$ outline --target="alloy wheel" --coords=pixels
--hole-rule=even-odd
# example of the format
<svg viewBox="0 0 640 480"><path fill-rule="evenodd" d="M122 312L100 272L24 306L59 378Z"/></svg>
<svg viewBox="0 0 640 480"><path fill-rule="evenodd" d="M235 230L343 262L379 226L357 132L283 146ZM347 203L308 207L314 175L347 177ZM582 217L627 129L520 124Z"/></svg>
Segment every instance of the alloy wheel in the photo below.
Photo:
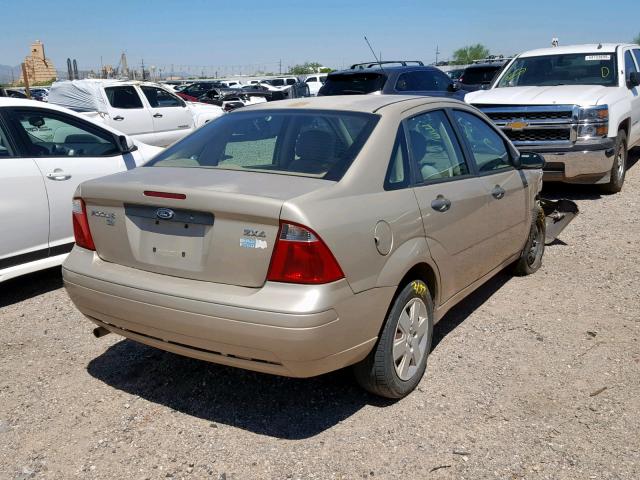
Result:
<svg viewBox="0 0 640 480"><path fill-rule="evenodd" d="M419 298L412 298L403 308L397 323L393 346L393 359L397 375L402 380L406 381L412 378L415 374L427 353L426 351L428 342L428 312L425 302Z"/></svg>

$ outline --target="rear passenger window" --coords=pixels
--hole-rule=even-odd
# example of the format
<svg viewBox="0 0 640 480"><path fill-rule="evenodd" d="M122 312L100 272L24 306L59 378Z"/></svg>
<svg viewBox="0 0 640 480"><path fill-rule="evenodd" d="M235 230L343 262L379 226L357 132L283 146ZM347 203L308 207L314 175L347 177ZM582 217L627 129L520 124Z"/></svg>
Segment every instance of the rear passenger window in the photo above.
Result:
<svg viewBox="0 0 640 480"><path fill-rule="evenodd" d="M106 87L105 90L109 103L113 108L124 109L137 109L143 107L141 100L134 86L118 86L116 87Z"/></svg>
<svg viewBox="0 0 640 480"><path fill-rule="evenodd" d="M477 166L480 173L493 171L511 167L509 152L503 139L489 124L482 119L470 113L454 110L453 115L462 133L465 137L468 143Z"/></svg>
<svg viewBox="0 0 640 480"><path fill-rule="evenodd" d="M443 111L438 110L412 117L407 121L408 139L413 164L416 168L418 182L424 182L450 178L469 174L469 169L465 161L452 127Z"/></svg>

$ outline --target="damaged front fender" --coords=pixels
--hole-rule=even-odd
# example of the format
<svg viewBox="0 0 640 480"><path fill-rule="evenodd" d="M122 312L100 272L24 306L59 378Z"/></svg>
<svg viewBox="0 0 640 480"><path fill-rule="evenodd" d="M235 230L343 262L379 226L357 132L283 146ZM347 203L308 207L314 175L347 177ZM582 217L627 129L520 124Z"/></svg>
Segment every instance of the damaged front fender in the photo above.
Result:
<svg viewBox="0 0 640 480"><path fill-rule="evenodd" d="M549 244L553 242L573 219L578 215L579 211L577 204L571 200L565 199L553 200L541 198L540 203L545 215L546 230L545 239L545 244Z"/></svg>

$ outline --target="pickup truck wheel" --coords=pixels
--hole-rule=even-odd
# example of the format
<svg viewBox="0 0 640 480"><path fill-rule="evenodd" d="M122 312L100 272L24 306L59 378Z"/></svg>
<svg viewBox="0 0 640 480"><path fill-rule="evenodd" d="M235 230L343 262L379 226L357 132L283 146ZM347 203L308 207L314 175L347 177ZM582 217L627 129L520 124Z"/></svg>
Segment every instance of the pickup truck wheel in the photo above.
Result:
<svg viewBox="0 0 640 480"><path fill-rule="evenodd" d="M604 193L612 194L620 192L622 188L626 174L627 156L627 140L626 133L622 130L618 132L616 140L614 161L610 175L610 182L606 184L601 185L601 191Z"/></svg>
<svg viewBox="0 0 640 480"><path fill-rule="evenodd" d="M417 386L424 374L431 346L433 329L433 302L427 286L424 282L417 280L411 282L402 289L394 301L377 344L365 359L353 367L355 376L359 384L367 391L386 398L398 399L407 395Z"/></svg>
<svg viewBox="0 0 640 480"><path fill-rule="evenodd" d="M521 253L520 257L514 266L514 273L519 276L529 275L536 272L541 266L545 248L545 243L546 225L544 212L539 205L534 213L532 223L527 241Z"/></svg>

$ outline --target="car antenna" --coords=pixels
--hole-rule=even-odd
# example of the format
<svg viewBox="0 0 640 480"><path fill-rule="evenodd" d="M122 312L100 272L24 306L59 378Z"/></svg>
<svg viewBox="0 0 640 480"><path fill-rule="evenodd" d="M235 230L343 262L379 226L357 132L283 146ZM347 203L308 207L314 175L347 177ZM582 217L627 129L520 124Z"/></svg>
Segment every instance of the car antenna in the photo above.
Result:
<svg viewBox="0 0 640 480"><path fill-rule="evenodd" d="M376 56L375 52L370 43L368 39L365 34L364 39L371 51L373 55L381 70L386 74L382 65L382 63L380 59Z"/></svg>

